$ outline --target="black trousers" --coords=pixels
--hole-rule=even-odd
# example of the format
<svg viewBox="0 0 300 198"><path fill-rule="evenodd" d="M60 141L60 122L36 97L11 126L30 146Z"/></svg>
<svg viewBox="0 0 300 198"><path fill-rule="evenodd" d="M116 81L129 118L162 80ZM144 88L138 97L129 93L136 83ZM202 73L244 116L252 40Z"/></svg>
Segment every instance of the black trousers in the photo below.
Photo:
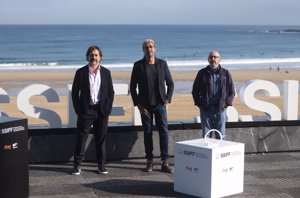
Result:
<svg viewBox="0 0 300 198"><path fill-rule="evenodd" d="M74 163L76 164L80 164L84 158L86 142L92 126L93 126L94 132L94 137L96 149L96 156L99 168L103 167L105 163L106 159L106 140L107 134L108 116L104 117L100 115L98 111L91 107L91 108L88 109L86 113L82 115L78 115L77 122L77 136L74 155Z"/></svg>

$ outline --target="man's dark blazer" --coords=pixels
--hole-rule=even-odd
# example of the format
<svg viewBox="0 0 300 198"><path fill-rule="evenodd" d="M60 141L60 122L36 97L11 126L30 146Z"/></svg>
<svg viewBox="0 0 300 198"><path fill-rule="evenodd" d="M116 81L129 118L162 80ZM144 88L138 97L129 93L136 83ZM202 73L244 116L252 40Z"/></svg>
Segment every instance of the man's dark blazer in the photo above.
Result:
<svg viewBox="0 0 300 198"><path fill-rule="evenodd" d="M89 107L90 103L90 93L89 74L89 70L88 65L86 65L76 71L72 87L72 98L74 109L77 115L81 115L85 113ZM111 74L109 70L101 66L100 69L101 80L100 93L101 98L100 99L97 105L98 111L99 112L100 112L102 116L107 116L111 113L112 105L114 97L114 93L112 81Z"/></svg>
<svg viewBox="0 0 300 198"><path fill-rule="evenodd" d="M146 69L146 63L147 65L145 58L134 63L133 69L132 72L130 86L130 90L134 105L136 106L139 104L145 106L149 105L149 90L147 74ZM158 79L159 94L162 101L165 103L166 101L171 102L172 97L174 89L174 84L166 61L156 58L155 60L155 64L157 69ZM167 86L167 92L166 89L166 84ZM137 88L138 86L138 90L137 92Z"/></svg>

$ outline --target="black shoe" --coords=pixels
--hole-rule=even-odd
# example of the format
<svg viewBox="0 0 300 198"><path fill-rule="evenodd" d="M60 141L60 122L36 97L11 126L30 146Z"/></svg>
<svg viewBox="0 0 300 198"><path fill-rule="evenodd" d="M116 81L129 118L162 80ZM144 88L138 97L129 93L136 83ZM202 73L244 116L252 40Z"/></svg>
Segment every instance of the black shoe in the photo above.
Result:
<svg viewBox="0 0 300 198"><path fill-rule="evenodd" d="M81 169L79 165L74 165L74 167L71 174L74 175L80 175L81 171Z"/></svg>
<svg viewBox="0 0 300 198"><path fill-rule="evenodd" d="M102 168L98 168L98 173L101 174L108 174L108 172L106 168L104 167L100 167Z"/></svg>

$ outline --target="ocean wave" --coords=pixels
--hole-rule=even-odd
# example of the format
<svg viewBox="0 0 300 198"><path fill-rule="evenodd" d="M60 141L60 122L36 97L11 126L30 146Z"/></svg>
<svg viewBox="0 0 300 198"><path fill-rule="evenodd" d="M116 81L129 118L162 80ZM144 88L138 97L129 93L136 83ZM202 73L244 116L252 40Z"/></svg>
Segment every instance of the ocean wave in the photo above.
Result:
<svg viewBox="0 0 300 198"><path fill-rule="evenodd" d="M78 68L82 65L64 64L60 64L56 62L51 62L47 63L0 63L0 69L5 70L41 70L50 69L48 70L57 69L71 69Z"/></svg>
<svg viewBox="0 0 300 198"><path fill-rule="evenodd" d="M249 69L249 64L252 69L258 68L281 67L300 67L300 57L298 58L279 58L257 59L222 59L221 64L229 68L234 69L245 69L245 68ZM3 70L73 70L81 67L85 64L57 63L59 62L49 62L47 63L0 63L0 69ZM200 67L204 67L208 64L207 60L167 60L168 64L170 68L179 69L197 69ZM103 65L108 68L115 69L131 69L134 64L129 62L127 63L108 63L104 62Z"/></svg>
<svg viewBox="0 0 300 198"><path fill-rule="evenodd" d="M300 33L300 29L287 29L281 30L277 29L275 30L268 30L269 33Z"/></svg>
<svg viewBox="0 0 300 198"><path fill-rule="evenodd" d="M300 63L300 58L270 58L268 59L232 59L222 60L223 64L230 64L234 65L239 64L262 64L267 63L265 64L274 63Z"/></svg>

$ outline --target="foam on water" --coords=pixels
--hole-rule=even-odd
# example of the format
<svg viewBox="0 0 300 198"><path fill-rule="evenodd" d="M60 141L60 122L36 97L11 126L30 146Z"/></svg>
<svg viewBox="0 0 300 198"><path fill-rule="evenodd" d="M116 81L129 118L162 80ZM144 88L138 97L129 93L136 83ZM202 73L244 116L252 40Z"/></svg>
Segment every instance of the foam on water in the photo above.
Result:
<svg viewBox="0 0 300 198"><path fill-rule="evenodd" d="M274 58L270 59L223 59L220 63L230 69L248 69L265 68L276 67L280 66L286 68L299 68L300 64L300 58ZM61 64L57 62L50 62L48 63L0 63L0 69L3 70L63 70L73 70L80 67L86 63L78 64ZM167 60L170 69L174 69L191 70L198 69L207 65L207 60ZM102 64L108 68L115 69L131 69L134 63L106 63L105 60ZM251 66L250 68L247 66Z"/></svg>

